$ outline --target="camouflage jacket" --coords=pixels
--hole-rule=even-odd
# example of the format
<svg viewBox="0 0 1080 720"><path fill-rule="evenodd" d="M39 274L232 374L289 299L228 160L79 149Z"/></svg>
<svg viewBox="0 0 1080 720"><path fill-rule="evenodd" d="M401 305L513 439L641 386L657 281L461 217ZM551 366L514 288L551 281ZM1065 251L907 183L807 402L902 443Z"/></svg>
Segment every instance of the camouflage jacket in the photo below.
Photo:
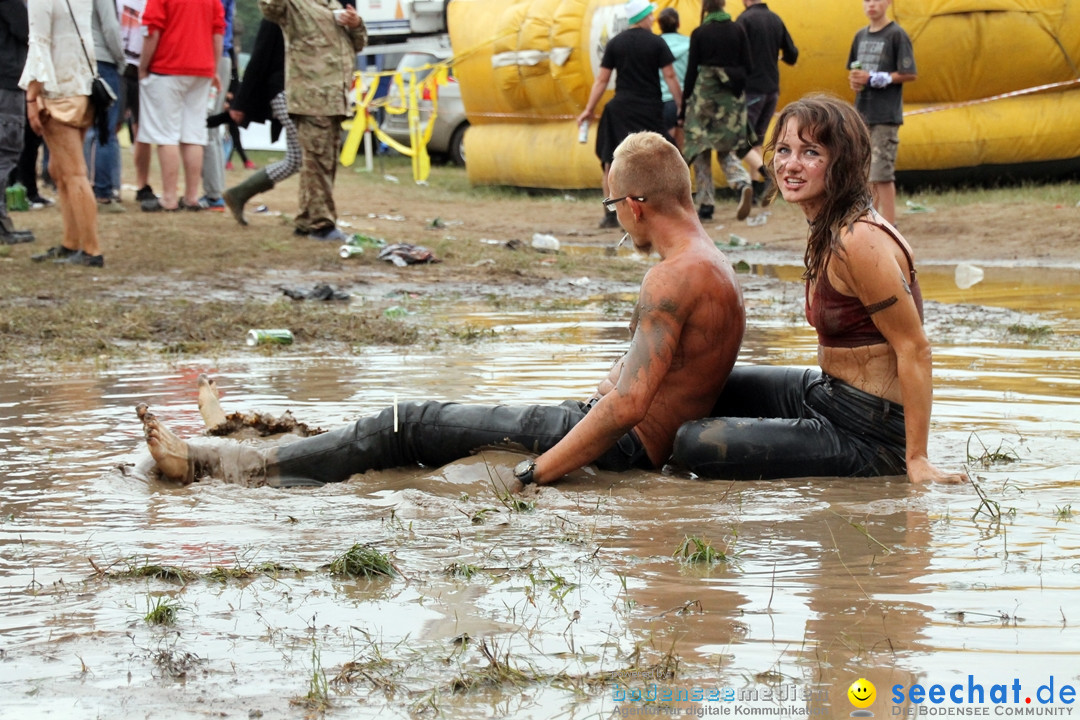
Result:
<svg viewBox="0 0 1080 720"><path fill-rule="evenodd" d="M366 41L366 28L362 20L358 27L351 29L338 25L331 12L342 7L338 0L259 0L260 10L267 19L281 26L286 44L285 88L288 96L288 110L290 114L323 116L343 116L348 114L348 97L356 62L356 53L363 49Z"/></svg>

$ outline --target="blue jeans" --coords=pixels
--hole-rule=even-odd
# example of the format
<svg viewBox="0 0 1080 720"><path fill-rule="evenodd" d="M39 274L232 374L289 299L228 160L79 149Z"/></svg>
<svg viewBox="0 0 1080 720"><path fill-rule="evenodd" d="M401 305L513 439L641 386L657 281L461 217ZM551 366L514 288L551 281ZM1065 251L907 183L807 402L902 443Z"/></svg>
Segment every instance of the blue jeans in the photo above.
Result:
<svg viewBox="0 0 1080 720"><path fill-rule="evenodd" d="M683 424L676 436L672 460L703 478L743 480L815 477L863 477L903 475L906 471L906 445L903 406L864 392L815 369L755 366L742 366L734 368L712 413L713 417Z"/></svg>
<svg viewBox="0 0 1080 720"><path fill-rule="evenodd" d="M120 175L121 159L119 146L115 131L119 119L120 103L112 104L108 112L108 136L100 139L94 124L87 132L84 144L84 152L88 167L93 168L92 175L94 197L101 199L112 199L114 191L118 191L120 187ZM97 61L98 74L113 90L118 98L121 93L121 80L118 70L113 63Z"/></svg>

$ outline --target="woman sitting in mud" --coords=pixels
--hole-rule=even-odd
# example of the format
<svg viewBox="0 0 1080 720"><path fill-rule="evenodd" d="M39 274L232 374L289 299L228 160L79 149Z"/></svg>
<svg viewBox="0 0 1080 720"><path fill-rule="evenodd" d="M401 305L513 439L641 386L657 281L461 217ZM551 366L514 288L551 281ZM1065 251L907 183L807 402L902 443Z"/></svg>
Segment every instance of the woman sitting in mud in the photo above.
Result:
<svg viewBox="0 0 1080 720"><path fill-rule="evenodd" d="M675 438L674 461L703 477L734 479L767 479L787 477L862 477L906 474L914 482L961 483L967 475L940 471L927 457L932 389L930 343L922 329L922 299L911 248L899 233L875 212L868 182L870 147L865 123L850 105L835 97L813 94L783 108L767 147L772 154L770 173L785 201L799 205L811 226L806 252L806 316L818 333L818 360L822 370L784 367L738 367L733 370L710 418L686 423Z"/></svg>
<svg viewBox="0 0 1080 720"><path fill-rule="evenodd" d="M810 225L805 257L805 316L818 333L820 369L773 367L736 367L709 419L687 422L678 433L672 459L702 477L732 479L768 479L798 477L859 477L907 474L912 482L963 482L965 474L944 472L929 462L927 448L932 399L931 348L922 326L922 298L910 247L904 238L873 209L869 182L870 145L867 127L851 105L831 96L813 95L787 106L779 116L767 149L773 154L770 172L783 199L801 207Z"/></svg>

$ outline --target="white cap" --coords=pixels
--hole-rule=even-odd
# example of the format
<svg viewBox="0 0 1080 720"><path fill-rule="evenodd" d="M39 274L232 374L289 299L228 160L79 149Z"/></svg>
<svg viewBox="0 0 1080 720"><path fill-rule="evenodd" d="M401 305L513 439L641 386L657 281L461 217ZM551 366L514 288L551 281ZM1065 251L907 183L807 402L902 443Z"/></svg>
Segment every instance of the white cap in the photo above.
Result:
<svg viewBox="0 0 1080 720"><path fill-rule="evenodd" d="M634 25L643 20L650 14L656 11L656 5L648 0L629 0L625 5L624 9L626 18L629 25Z"/></svg>

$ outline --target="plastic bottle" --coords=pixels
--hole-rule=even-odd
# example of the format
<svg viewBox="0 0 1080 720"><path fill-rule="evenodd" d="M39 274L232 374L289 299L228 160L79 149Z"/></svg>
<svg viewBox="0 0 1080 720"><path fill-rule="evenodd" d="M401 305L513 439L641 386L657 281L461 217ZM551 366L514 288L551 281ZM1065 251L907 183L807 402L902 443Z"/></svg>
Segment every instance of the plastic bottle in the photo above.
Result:
<svg viewBox="0 0 1080 720"><path fill-rule="evenodd" d="M955 283L959 289L968 289L981 281L984 277L984 271L979 267L969 264L958 264L955 269L954 277Z"/></svg>
<svg viewBox="0 0 1080 720"><path fill-rule="evenodd" d="M6 189L6 200L8 211L26 211L30 209L30 205L27 196L25 186L20 183L16 183Z"/></svg>
<svg viewBox="0 0 1080 720"><path fill-rule="evenodd" d="M532 246L536 251L555 253L559 252L560 242L555 236L549 234L535 233L532 238Z"/></svg>

